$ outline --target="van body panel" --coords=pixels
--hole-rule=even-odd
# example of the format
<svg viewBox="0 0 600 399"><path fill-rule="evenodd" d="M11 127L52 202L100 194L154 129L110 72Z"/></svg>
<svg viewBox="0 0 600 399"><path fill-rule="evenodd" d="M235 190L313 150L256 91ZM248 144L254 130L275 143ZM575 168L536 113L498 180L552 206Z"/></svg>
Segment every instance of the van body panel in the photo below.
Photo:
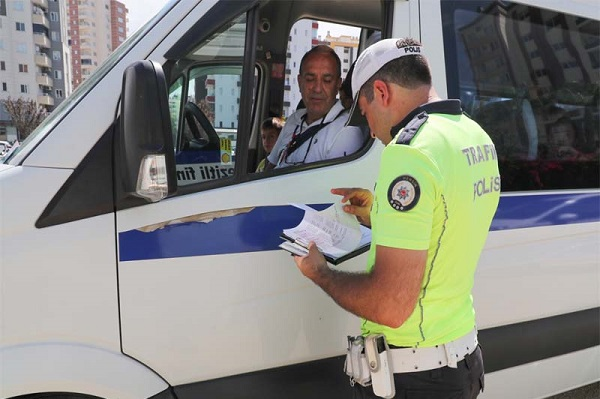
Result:
<svg viewBox="0 0 600 399"><path fill-rule="evenodd" d="M381 15L347 15L354 5L367 12L363 2L347 2L343 11L335 1L314 0L290 1L285 12L279 2L259 1L183 0L170 2L156 18L129 39L90 81L86 82L6 164L0 164L0 315L0 399L36 392L79 392L106 398L145 398L176 393L178 398L215 397L282 398L292 386L297 398L314 397L316 390L336 399L350 389L342 369L347 336L360 333L360 319L337 306L326 294L299 273L288 253L277 249L278 232L300 216L293 202L323 207L341 199L330 194L331 187L374 187L383 146L378 142L347 158L257 175L250 172L249 153L260 146L259 120L271 113L269 100L282 107L287 38L294 19L300 16L364 24L363 40ZM600 379L599 340L588 325L600 307L600 189L588 188L504 192L475 277L473 295L482 344L490 343L489 372L482 398L541 398ZM217 131L237 150L233 177L179 186L177 194L155 203L119 198L118 166L111 141L118 142L119 110L123 73L133 62L147 58L164 68L169 89L180 78L181 99L187 101L194 93L183 91L190 68L196 68L197 90L208 92L211 73L226 79L238 74L241 98L237 128L222 125ZM446 25L442 21L442 1L395 1L380 9L393 9L391 33L393 37L412 36L421 40L431 64L434 85L441 97L457 89L447 63L465 62L445 46ZM80 171L104 166L118 175L113 179L105 172L102 185L113 183L100 211L54 219L40 227L36 223L74 178L82 176L88 185L72 185L69 200L87 204L86 195L77 196L101 176ZM523 3L585 17L590 29L597 25L598 12L596 1L519 0ZM207 27L231 28L230 52L214 56L189 53L219 34ZM498 94L478 97L476 106L512 104L514 99ZM366 253L334 267L351 272L366 268ZM275 37L256 29L262 13L280 12L270 21ZM235 23L216 13L220 6L237 12ZM177 96L173 95L173 130L184 130L177 120ZM99 146L106 161L88 162ZM577 113L580 123L598 115ZM247 37L235 36L241 25L250 33ZM580 340L582 345L567 345L564 340ZM253 72L255 96L251 97Z"/></svg>
<svg viewBox="0 0 600 399"><path fill-rule="evenodd" d="M146 367L119 352L115 352L92 346L50 342L41 342L34 345L18 345L0 349L0 361L12 367L2 367L0 377L2 383L0 390L1 397L11 397L31 393L59 391L94 395L109 399L135 399L148 398L168 388L167 384L158 376Z"/></svg>
<svg viewBox="0 0 600 399"><path fill-rule="evenodd" d="M447 98L446 66L443 42L438 39L443 37L442 28L441 8L439 2L420 1L417 9L410 10L419 18L418 32L412 31L411 35L419 37L424 46L424 50L430 65L432 76L432 81L436 91L441 98Z"/></svg>
<svg viewBox="0 0 600 399"><path fill-rule="evenodd" d="M478 327L487 328L566 313L582 309L598 307L600 287L600 253L597 244L600 222L578 224L493 231L489 236L476 273L476 281L473 291ZM524 253L531 254L531 258L522 257ZM588 250L596 247L595 251Z"/></svg>
<svg viewBox="0 0 600 399"><path fill-rule="evenodd" d="M0 173L7 171L13 168L12 167L12 166L5 164L0 164Z"/></svg>
<svg viewBox="0 0 600 399"><path fill-rule="evenodd" d="M502 370L486 375L485 382L486 386L485 391L477 398L486 399L499 399L512 398L516 399L539 398L545 398L584 386L593 381L597 381L600 374L600 362L596 359L600 358L600 347L597 346L567 354L546 359L523 365ZM570 382L570 386L566 390L562 378L548 378L548 375L559 376L566 376Z"/></svg>
<svg viewBox="0 0 600 399"><path fill-rule="evenodd" d="M226 376L231 368L241 373L337 355L343 350L348 329L358 334L358 320L339 308L324 294L299 274L287 253L279 250L237 253L233 244L229 253L211 256L191 256L119 262L119 273L124 352L143 361L174 385ZM341 186L360 183L369 186L374 180L373 169L366 166L380 155L381 146L374 146L366 156L350 163L358 173L349 176L342 166L302 172L302 181L310 181L311 189L307 190L297 184L298 174L291 174L171 199L153 205L120 211L116 216L120 235L133 229L210 212L295 203L324 204L340 200L329 193L331 181L337 182ZM198 224L211 235L211 226L218 224L218 214L215 219L163 226L165 232L190 224ZM230 230L232 236L245 235L230 241L251 240L257 226L238 226ZM342 264L344 270L363 270L366 260L365 254ZM200 245L200 238L190 233L189 246ZM221 240L226 233L215 230L215 240ZM210 290L215 286L222 286L223 290ZM209 365L201 359L213 358ZM241 216L222 216L228 220ZM159 249L164 242L154 242ZM261 194L267 191L272 194L267 197ZM253 343L245 348L244 341ZM183 208L190 214L181 214ZM174 331L178 338L170 336ZM319 314L312 313L319 308Z"/></svg>
<svg viewBox="0 0 600 399"><path fill-rule="evenodd" d="M114 215L110 214L41 229L31 228L47 203L71 174L70 170L45 168L15 167L4 173L1 181L2 189L2 204L15 204L16 209L12 206L1 206L2 258L2 344L11 346L41 341L55 341L85 343L119 352L120 346L116 273L116 255L114 229Z"/></svg>

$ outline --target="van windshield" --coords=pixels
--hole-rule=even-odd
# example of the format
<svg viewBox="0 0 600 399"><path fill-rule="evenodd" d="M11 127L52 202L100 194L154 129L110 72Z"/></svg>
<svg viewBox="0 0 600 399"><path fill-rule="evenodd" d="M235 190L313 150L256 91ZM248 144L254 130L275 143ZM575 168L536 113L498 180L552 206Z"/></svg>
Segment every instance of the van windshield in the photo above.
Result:
<svg viewBox="0 0 600 399"><path fill-rule="evenodd" d="M7 153L4 157L0 157L0 163L7 163L17 154L23 152L27 153L37 146L44 138L65 115L69 113L74 106L122 59L136 43L149 32L168 12L173 7L182 0L170 0L157 14L141 27L115 50L84 82L75 89L71 95L67 98L54 110L49 115L24 141L17 146L13 146L14 150Z"/></svg>

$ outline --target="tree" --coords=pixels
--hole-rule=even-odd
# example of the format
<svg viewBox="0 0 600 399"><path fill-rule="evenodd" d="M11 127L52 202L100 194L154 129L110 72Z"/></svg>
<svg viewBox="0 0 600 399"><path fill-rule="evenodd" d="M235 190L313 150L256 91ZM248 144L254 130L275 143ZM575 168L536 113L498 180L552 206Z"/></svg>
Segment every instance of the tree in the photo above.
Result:
<svg viewBox="0 0 600 399"><path fill-rule="evenodd" d="M21 98L15 100L10 97L8 99L0 100L0 102L5 108L7 112L10 116L17 130L17 141L21 142L25 138L44 120L47 115L47 111L33 100L28 100Z"/></svg>

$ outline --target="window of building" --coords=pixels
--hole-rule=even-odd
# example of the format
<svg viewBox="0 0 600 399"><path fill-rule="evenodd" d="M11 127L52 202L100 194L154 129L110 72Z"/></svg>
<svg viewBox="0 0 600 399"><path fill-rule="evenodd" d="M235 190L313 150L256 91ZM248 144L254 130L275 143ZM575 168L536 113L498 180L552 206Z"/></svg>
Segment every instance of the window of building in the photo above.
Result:
<svg viewBox="0 0 600 399"><path fill-rule="evenodd" d="M50 12L49 15L50 22L51 21L55 22L59 20L59 17L57 12Z"/></svg>
<svg viewBox="0 0 600 399"><path fill-rule="evenodd" d="M55 70L53 71L54 75L54 79L61 80L62 78L62 71L58 70Z"/></svg>
<svg viewBox="0 0 600 399"><path fill-rule="evenodd" d="M19 31L25 31L25 23L21 22L17 22L15 23L16 25L16 30Z"/></svg>
<svg viewBox="0 0 600 399"><path fill-rule="evenodd" d="M19 72L27 73L28 71L28 65L26 64L18 64L18 68Z"/></svg>
<svg viewBox="0 0 600 399"><path fill-rule="evenodd" d="M60 61L62 59L61 52L59 51L53 51L52 54L53 60L58 61Z"/></svg>
<svg viewBox="0 0 600 399"><path fill-rule="evenodd" d="M6 65L5 61L0 61L0 70L5 71L6 69Z"/></svg>
<svg viewBox="0 0 600 399"><path fill-rule="evenodd" d="M63 98L63 90L60 89L56 89L55 94L56 92L55 97L58 98Z"/></svg>
<svg viewBox="0 0 600 399"><path fill-rule="evenodd" d="M15 46L15 50L17 53L26 54L27 52L27 44L23 43L17 43Z"/></svg>
<svg viewBox="0 0 600 399"><path fill-rule="evenodd" d="M2 89L4 92L8 91L7 84L6 82L2 82Z"/></svg>
<svg viewBox="0 0 600 399"><path fill-rule="evenodd" d="M20 92L23 93L28 93L28 86L24 84L21 84L20 87Z"/></svg>
<svg viewBox="0 0 600 399"><path fill-rule="evenodd" d="M13 5L13 9L16 11L24 11L24 5L23 1L14 1Z"/></svg>
<svg viewBox="0 0 600 399"><path fill-rule="evenodd" d="M59 32L55 31L51 31L51 40L54 41L60 41L60 36Z"/></svg>

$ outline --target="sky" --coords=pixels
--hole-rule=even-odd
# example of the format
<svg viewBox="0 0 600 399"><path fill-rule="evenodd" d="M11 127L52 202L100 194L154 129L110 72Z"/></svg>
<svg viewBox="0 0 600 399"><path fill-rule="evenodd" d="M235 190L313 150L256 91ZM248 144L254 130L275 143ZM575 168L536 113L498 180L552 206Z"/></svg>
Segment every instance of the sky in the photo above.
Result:
<svg viewBox="0 0 600 399"><path fill-rule="evenodd" d="M160 10L166 3L164 0L121 0L125 5L129 12L128 16L129 20L129 34L132 34Z"/></svg>
<svg viewBox="0 0 600 399"><path fill-rule="evenodd" d="M133 34L134 32L158 12L165 5L166 1L162 0L121 0L125 5L129 11L128 17L129 19L129 35ZM341 28L334 24L319 22L319 34L324 38L329 30L332 36L338 36L344 34L357 36L359 31L355 29L350 30Z"/></svg>

